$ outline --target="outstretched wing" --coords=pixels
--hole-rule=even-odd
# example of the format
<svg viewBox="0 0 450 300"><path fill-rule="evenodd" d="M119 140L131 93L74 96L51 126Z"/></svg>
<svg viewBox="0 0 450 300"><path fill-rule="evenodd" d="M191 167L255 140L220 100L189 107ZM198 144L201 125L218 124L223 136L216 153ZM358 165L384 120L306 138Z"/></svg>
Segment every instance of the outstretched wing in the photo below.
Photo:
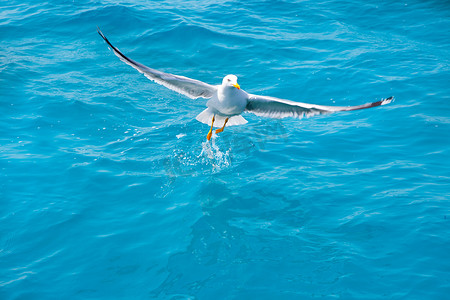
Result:
<svg viewBox="0 0 450 300"><path fill-rule="evenodd" d="M272 97L249 94L248 103L245 110L260 116L275 118L281 118L290 117L299 118L312 116L320 114L325 114L340 111L349 111L363 109L387 104L393 101L395 97L390 97L376 102L355 106L326 106L304 103L281 99Z"/></svg>
<svg viewBox="0 0 450 300"><path fill-rule="evenodd" d="M182 76L166 73L150 68L135 61L127 57L111 44L98 27L97 30L100 35L111 48L116 56L117 56L124 62L142 73L151 80L168 88L193 99L201 97L210 99L217 90L217 87L200 81Z"/></svg>

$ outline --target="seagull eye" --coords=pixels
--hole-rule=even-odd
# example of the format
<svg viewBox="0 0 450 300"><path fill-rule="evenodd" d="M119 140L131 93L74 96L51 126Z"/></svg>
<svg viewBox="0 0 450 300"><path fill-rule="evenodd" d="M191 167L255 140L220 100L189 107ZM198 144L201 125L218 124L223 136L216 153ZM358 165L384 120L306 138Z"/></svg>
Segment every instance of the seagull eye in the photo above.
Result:
<svg viewBox="0 0 450 300"><path fill-rule="evenodd" d="M228 83L229 82L232 80L228 79Z"/></svg>

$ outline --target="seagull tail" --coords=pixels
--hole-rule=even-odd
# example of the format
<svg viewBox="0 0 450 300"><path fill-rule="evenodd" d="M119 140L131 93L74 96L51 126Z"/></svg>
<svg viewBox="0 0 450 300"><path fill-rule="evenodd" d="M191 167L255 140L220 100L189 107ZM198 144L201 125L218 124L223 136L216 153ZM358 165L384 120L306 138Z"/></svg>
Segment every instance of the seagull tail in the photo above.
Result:
<svg viewBox="0 0 450 300"><path fill-rule="evenodd" d="M196 119L200 122L208 125L211 126L212 119L214 115L214 112L209 108L207 108L198 115L197 115ZM237 116L228 117L229 119L226 125L229 126L240 125L247 124L245 123L249 122L240 115L235 115ZM222 127L227 117L216 114L215 116L214 127Z"/></svg>

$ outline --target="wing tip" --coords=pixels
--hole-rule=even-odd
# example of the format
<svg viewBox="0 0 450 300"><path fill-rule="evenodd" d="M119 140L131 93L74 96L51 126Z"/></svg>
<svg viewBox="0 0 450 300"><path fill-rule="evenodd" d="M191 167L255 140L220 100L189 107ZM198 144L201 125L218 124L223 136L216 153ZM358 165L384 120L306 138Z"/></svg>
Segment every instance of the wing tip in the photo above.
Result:
<svg viewBox="0 0 450 300"><path fill-rule="evenodd" d="M137 63L133 61L126 56L122 53L114 46L111 43L101 31L99 27L97 25L97 31L99 34L112 50L116 56L118 56L121 60L125 60L127 62L125 63L130 63L134 65L138 64Z"/></svg>
<svg viewBox="0 0 450 300"><path fill-rule="evenodd" d="M381 101L380 105L385 105L390 103L394 101L395 100L394 96L391 96L387 98L382 100Z"/></svg>
<svg viewBox="0 0 450 300"><path fill-rule="evenodd" d="M97 31L100 36L104 39L106 39L106 38L100 29L99 26L95 26L97 27Z"/></svg>
<svg viewBox="0 0 450 300"><path fill-rule="evenodd" d="M110 47L114 48L107 38L106 37L102 32L98 26L97 27L97 31L98 33L103 39Z"/></svg>

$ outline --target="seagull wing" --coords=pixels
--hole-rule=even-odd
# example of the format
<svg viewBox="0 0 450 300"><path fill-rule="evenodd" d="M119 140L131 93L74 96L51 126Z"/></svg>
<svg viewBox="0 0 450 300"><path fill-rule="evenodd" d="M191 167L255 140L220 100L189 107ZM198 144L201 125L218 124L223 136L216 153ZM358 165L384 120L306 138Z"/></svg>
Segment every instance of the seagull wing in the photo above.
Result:
<svg viewBox="0 0 450 300"><path fill-rule="evenodd" d="M281 99L272 97L249 94L248 101L246 108L246 111L253 113L256 115L261 116L275 118L283 118L288 117L301 118L304 116L308 117L320 114L325 114L340 111L349 111L363 109L387 104L393 101L393 96L376 102L355 106L326 106L304 103Z"/></svg>
<svg viewBox="0 0 450 300"><path fill-rule="evenodd" d="M99 29L97 30L100 35L111 48L116 56L120 58L124 62L145 75L149 79L168 88L193 99L201 97L206 98L211 98L217 90L217 87L200 81L182 76L166 73L150 68L131 59L122 54L117 48L113 46Z"/></svg>

